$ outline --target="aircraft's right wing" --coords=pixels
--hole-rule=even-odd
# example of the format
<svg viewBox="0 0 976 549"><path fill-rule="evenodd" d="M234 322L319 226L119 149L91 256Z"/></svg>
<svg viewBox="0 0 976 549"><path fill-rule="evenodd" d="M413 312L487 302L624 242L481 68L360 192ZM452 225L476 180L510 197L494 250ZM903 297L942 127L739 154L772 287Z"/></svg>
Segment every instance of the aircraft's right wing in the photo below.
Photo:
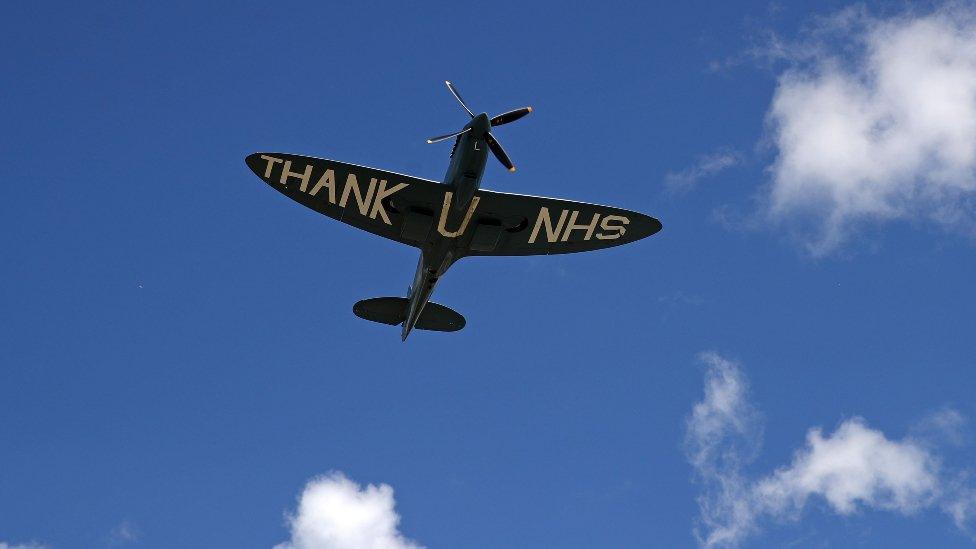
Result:
<svg viewBox="0 0 976 549"><path fill-rule="evenodd" d="M313 157L282 153L253 153L244 160L249 168L268 185L293 200L324 215L360 229L398 242L419 247L426 241L435 208L440 208L449 187L433 181L373 168Z"/></svg>
<svg viewBox="0 0 976 549"><path fill-rule="evenodd" d="M468 255L543 255L582 252L626 244L653 235L663 228L657 219L640 213L607 206L551 198L478 190L475 196L479 198L476 210L477 223L471 236Z"/></svg>

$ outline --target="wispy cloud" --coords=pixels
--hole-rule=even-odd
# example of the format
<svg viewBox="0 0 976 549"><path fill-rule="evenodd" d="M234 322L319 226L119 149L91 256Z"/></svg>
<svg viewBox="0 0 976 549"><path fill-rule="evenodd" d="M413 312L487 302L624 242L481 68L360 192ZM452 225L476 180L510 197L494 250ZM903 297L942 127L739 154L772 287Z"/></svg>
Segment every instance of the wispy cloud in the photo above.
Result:
<svg viewBox="0 0 976 549"><path fill-rule="evenodd" d="M735 545L755 529L755 509L749 494L749 484L742 474L743 465L751 461L761 445L762 423L760 415L748 399L748 383L736 364L714 353L703 353L700 358L707 366L705 377L705 394L703 400L695 405L687 423L685 445L688 458L703 485L703 493L698 499L700 511L699 523L693 531L702 546Z"/></svg>
<svg viewBox="0 0 976 549"><path fill-rule="evenodd" d="M737 151L730 149L723 149L709 154L699 156L693 165L681 171L667 173L664 178L667 189L671 192L678 193L690 191L703 179L711 177L742 162L742 156Z"/></svg>
<svg viewBox="0 0 976 549"><path fill-rule="evenodd" d="M701 295L687 293L681 290L676 290L676 291L658 297L658 303L674 306L682 305L685 306L701 306L705 301Z"/></svg>
<svg viewBox="0 0 976 549"><path fill-rule="evenodd" d="M927 220L947 229L976 237L976 54L976 11L971 3L957 3L926 14L909 13L889 18L875 18L863 7L849 8L831 17L819 19L800 39L792 42L773 37L763 55L788 63L779 76L774 96L767 114L770 141L776 150L767 197L769 217L789 226L815 257L837 251L861 225L899 219Z"/></svg>
<svg viewBox="0 0 976 549"><path fill-rule="evenodd" d="M961 530L965 532L971 537L976 536L974 529L976 526L976 491L970 487L963 484L969 478L963 475L962 479L954 485L954 496L948 499L943 503L942 507L952 518L956 526Z"/></svg>
<svg viewBox="0 0 976 549"><path fill-rule="evenodd" d="M299 499L297 512L287 515L292 538L288 541L277 545L275 549L423 549L419 545L405 538L398 530L400 516L396 513L392 487L385 484L360 486L338 471L309 481Z"/></svg>
<svg viewBox="0 0 976 549"><path fill-rule="evenodd" d="M126 520L124 520L113 528L109 535L109 545L116 546L137 542L141 536L139 529L136 525Z"/></svg>
<svg viewBox="0 0 976 549"><path fill-rule="evenodd" d="M694 532L703 547L736 547L749 536L757 534L764 519L784 520L799 519L811 498L826 502L828 509L840 515L850 515L864 507L909 515L924 509L938 507L948 514L959 528L968 533L976 516L976 492L969 488L965 475L952 476L942 469L939 457L932 447L908 437L895 441L857 416L842 422L834 432L827 434L819 427L811 428L789 464L759 478L749 478L743 473L744 466L753 460L761 446L762 417L750 402L747 381L737 364L714 353L705 353L700 358L707 366L703 400L695 405L687 422L686 453L704 492L699 498L700 516Z"/></svg>
<svg viewBox="0 0 976 549"><path fill-rule="evenodd" d="M5 542L0 541L0 549L49 549L49 546L43 544L39 544L35 542L31 542L24 544L13 544Z"/></svg>
<svg viewBox="0 0 976 549"><path fill-rule="evenodd" d="M911 429L911 433L913 438L931 446L936 446L940 444L948 444L958 446L964 444L967 438L966 434L967 418L953 408L945 407L927 415L913 425Z"/></svg>

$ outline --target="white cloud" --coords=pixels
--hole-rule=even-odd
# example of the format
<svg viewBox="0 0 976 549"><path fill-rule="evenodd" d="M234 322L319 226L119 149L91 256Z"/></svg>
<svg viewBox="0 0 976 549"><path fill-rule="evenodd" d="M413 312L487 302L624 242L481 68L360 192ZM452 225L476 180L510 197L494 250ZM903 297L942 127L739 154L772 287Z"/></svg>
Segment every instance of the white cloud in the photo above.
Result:
<svg viewBox="0 0 976 549"><path fill-rule="evenodd" d="M39 544L32 542L24 544L12 544L5 542L0 541L0 549L48 549L48 545Z"/></svg>
<svg viewBox="0 0 976 549"><path fill-rule="evenodd" d="M795 454L790 464L762 477L749 479L742 470L755 457L760 445L761 417L749 401L747 382L737 364L711 352L700 357L707 367L703 400L695 405L687 423L686 452L704 492L699 498L700 516L694 532L703 547L736 547L749 535L757 533L763 519L799 519L810 499L822 500L831 511L849 516L863 507L912 514L919 510L938 507L950 515L957 526L967 533L976 517L976 492L966 486L966 478L951 480L941 471L939 458L932 449L912 439L892 440L880 431L873 429L861 418L846 419L833 433L825 435L820 428L809 429L805 443Z"/></svg>
<svg viewBox="0 0 976 549"><path fill-rule="evenodd" d="M699 156L691 167L679 172L670 172L665 175L665 183L668 189L673 192L682 192L690 190L702 179L713 176L740 163L742 159L740 154L733 150L723 149L710 154Z"/></svg>
<svg viewBox="0 0 976 549"><path fill-rule="evenodd" d="M773 180L767 197L771 217L792 226L814 256L830 253L847 240L856 227L865 223L897 219L929 220L947 229L976 236L976 12L956 5L924 15L906 15L884 19L872 17L862 8L853 8L818 23L805 40L791 44L773 41L768 54L789 60L791 65L780 75L767 119L778 157L769 169Z"/></svg>
<svg viewBox="0 0 976 549"><path fill-rule="evenodd" d="M290 541L278 544L275 549L423 549L419 545L403 537L398 530L400 516L396 513L392 487L384 484L361 487L341 473L335 472L328 475L310 480L300 497L297 513L288 516L291 533Z"/></svg>
<svg viewBox="0 0 976 549"><path fill-rule="evenodd" d="M809 497L817 495L824 498L835 512L846 515L853 513L861 506L898 511L907 515L930 505L939 493L938 464L929 452L911 441L892 441L879 431L869 428L861 418L855 418L842 423L832 435L824 437L819 428L811 429L807 435L806 446L797 453L792 464L759 481L755 488L755 496L763 509L778 514L793 509L802 509Z"/></svg>

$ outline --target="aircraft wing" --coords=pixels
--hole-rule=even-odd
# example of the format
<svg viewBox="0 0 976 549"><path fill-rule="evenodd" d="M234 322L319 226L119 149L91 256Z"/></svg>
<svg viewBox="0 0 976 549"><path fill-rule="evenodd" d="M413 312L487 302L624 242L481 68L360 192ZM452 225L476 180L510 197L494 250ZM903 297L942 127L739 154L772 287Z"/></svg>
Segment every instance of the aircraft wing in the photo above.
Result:
<svg viewBox="0 0 976 549"><path fill-rule="evenodd" d="M415 247L422 247L437 230L444 237L457 239L457 245L463 255L542 255L581 252L625 244L650 236L662 229L659 220L639 213L612 207L542 197L478 190L462 223L452 218L448 211L452 200L451 187L434 181L332 160L282 153L254 153L246 158L247 166L271 187L292 199L322 214L371 233Z"/></svg>
<svg viewBox="0 0 976 549"><path fill-rule="evenodd" d="M550 198L479 190L475 195L480 198L478 206L479 222L473 232L467 255L545 255L582 252L626 244L653 235L663 228L658 219L636 212L607 206Z"/></svg>
<svg viewBox="0 0 976 549"><path fill-rule="evenodd" d="M284 153L254 153L245 158L247 166L271 187L299 203L322 214L371 233L406 244L419 247L426 237L420 238L417 230L403 234L412 208L433 214L434 208L440 208L447 186L434 181L337 161ZM406 227L413 228L415 222ZM416 216L410 215L411 222Z"/></svg>

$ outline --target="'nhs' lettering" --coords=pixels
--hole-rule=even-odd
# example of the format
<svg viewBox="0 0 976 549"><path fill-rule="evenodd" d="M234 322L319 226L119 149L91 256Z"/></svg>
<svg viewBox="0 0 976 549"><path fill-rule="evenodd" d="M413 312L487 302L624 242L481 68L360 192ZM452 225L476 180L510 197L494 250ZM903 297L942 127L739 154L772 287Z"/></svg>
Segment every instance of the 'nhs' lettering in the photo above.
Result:
<svg viewBox="0 0 976 549"><path fill-rule="evenodd" d="M595 235L598 240L614 240L623 236L630 221L627 217L616 215L608 215L603 217L601 223L601 213L595 212L589 222L584 224L577 224L578 217L580 212L576 210L563 210L554 226L548 207L542 206L540 210L533 229L527 243L535 243L543 226L545 227L545 238L549 243L562 242L567 242L575 230L583 233L583 241L588 241ZM599 226L602 232L594 233Z"/></svg>

